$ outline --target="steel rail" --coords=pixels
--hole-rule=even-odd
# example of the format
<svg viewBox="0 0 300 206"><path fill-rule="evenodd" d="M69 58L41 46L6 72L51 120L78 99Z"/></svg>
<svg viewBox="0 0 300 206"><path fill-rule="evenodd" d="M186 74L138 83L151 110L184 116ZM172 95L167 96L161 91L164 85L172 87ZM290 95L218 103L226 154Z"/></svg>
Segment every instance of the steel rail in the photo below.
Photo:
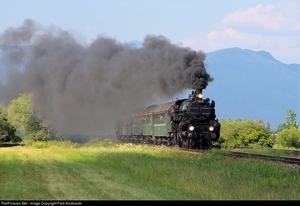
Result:
<svg viewBox="0 0 300 206"><path fill-rule="evenodd" d="M227 151L222 153L225 153L223 154L234 156L232 157L245 158L249 158L260 159L274 161L282 162L292 164L296 164L300 165L300 158L293 157L281 156L275 155L259 154L255 153L241 152L231 151Z"/></svg>
<svg viewBox="0 0 300 206"><path fill-rule="evenodd" d="M300 158L283 156L273 155L261 154L245 152L227 151L226 151L219 150L217 151L228 156L230 156L240 158L245 158L260 159L270 161L274 161L286 163L291 164L295 164L300 165ZM206 151L195 150L197 149L192 149L180 148L180 150L185 152L200 153L204 152Z"/></svg>

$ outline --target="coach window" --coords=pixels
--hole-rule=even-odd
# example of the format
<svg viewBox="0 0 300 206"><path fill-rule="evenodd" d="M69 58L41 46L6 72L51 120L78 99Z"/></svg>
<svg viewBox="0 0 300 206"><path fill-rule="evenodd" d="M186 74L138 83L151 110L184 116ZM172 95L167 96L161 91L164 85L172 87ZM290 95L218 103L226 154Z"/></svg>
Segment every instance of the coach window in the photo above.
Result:
<svg viewBox="0 0 300 206"><path fill-rule="evenodd" d="M158 123L158 118L159 120L158 115L159 114L154 114L153 117L153 121L154 123Z"/></svg>
<svg viewBox="0 0 300 206"><path fill-rule="evenodd" d="M150 119L148 115L144 115L142 118L142 122L143 124L150 123Z"/></svg>
<svg viewBox="0 0 300 206"><path fill-rule="evenodd" d="M163 122L164 120L164 118L165 114L160 114L158 120L159 122Z"/></svg>

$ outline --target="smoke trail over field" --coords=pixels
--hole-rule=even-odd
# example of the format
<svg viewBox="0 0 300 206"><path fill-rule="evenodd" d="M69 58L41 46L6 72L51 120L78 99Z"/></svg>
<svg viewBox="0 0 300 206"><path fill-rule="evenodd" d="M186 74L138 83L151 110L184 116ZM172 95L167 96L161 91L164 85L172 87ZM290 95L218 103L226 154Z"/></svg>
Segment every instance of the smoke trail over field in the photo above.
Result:
<svg viewBox="0 0 300 206"><path fill-rule="evenodd" d="M170 43L168 39L162 36L149 35L145 37L142 48L133 48L129 43L121 43L109 37L100 36L87 46L83 44L68 32L55 27L43 28L32 20L26 19L21 27L7 29L0 37L2 47L1 73L6 75L0 89L0 101L6 103L26 91L33 93L34 97L34 106L39 109L44 116L52 122L57 130L63 133L78 133L88 135L96 135L105 132L114 132L114 117L121 111L134 109L138 107L147 106L155 101L162 103L180 93L185 89L205 89L209 82L214 80L206 71L204 63L205 57L204 53L181 47Z"/></svg>

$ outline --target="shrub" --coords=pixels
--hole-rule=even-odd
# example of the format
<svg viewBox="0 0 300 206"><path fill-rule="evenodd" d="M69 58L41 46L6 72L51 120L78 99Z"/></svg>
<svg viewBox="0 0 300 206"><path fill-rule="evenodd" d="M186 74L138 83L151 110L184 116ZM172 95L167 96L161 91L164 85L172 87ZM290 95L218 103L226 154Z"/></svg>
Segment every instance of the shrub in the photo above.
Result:
<svg viewBox="0 0 300 206"><path fill-rule="evenodd" d="M289 129L285 129L278 133L276 137L276 142L284 147L289 147L300 148L300 131L295 127L290 127Z"/></svg>
<svg viewBox="0 0 300 206"><path fill-rule="evenodd" d="M273 147L273 142L271 138L271 134L269 125L263 122L262 120L254 121L251 119L243 119L245 120L239 119L234 120L228 119L230 120L221 120L222 127L219 142L222 146L229 147Z"/></svg>

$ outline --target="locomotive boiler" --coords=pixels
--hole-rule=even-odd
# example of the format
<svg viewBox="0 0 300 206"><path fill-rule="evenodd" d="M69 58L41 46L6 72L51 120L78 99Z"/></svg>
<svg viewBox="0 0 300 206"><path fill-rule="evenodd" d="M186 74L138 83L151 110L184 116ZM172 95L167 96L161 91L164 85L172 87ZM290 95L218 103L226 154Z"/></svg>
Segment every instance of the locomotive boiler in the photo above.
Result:
<svg viewBox="0 0 300 206"><path fill-rule="evenodd" d="M174 101L158 105L152 105L144 109L133 111L125 115L121 115L117 117L115 128L116 137L121 141L128 142L132 142L150 144L162 144L172 146L176 145L183 148L206 150L212 148L214 142L218 140L220 136L221 125L216 117L215 108L215 101L211 100L208 98L204 99L201 88L191 92L188 98Z"/></svg>

